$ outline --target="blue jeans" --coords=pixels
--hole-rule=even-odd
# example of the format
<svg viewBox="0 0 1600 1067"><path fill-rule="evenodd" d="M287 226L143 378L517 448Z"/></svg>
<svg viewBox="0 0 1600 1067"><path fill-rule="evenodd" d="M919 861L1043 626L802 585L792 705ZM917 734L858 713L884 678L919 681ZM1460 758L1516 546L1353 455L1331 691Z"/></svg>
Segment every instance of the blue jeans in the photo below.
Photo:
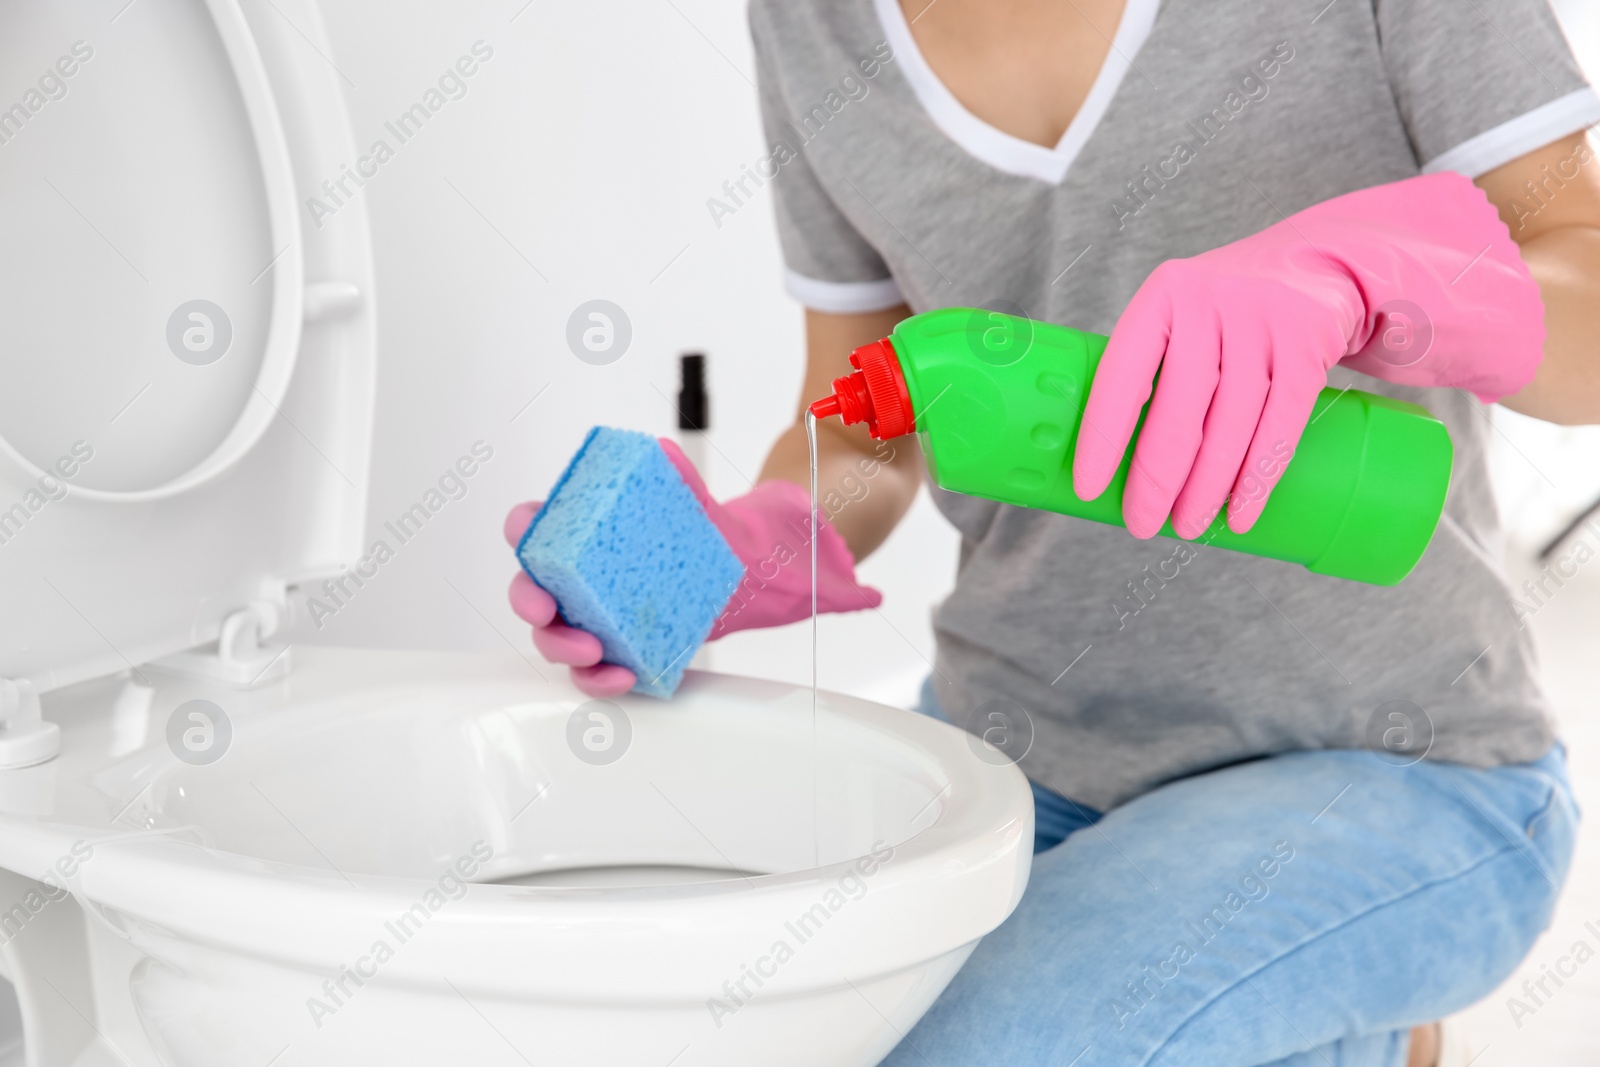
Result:
<svg viewBox="0 0 1600 1067"><path fill-rule="evenodd" d="M1039 845L1027 890L1014 914L984 940L936 1003L883 1062L883 1067L1147 1067L1397 1067L1405 1063L1410 1028L1456 1012L1488 994L1515 968L1548 923L1573 850L1578 815L1566 777L1564 751L1559 744L1535 763L1479 769L1429 760L1401 768L1374 751L1304 751L1260 759L1171 783L1100 815L1035 784Z"/></svg>

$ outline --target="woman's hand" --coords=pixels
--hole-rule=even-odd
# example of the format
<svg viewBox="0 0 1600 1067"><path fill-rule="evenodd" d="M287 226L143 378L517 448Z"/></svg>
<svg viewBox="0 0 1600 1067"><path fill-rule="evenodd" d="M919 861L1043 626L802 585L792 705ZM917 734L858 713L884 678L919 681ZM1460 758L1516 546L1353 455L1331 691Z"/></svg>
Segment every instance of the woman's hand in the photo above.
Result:
<svg viewBox="0 0 1600 1067"><path fill-rule="evenodd" d="M1127 530L1140 538L1155 536L1170 515L1175 533L1190 540L1204 533L1227 501L1230 527L1241 533L1254 524L1286 459L1296 446L1331 367L1347 354L1349 336L1358 323L1352 286L1343 278L1294 279L1241 242L1189 260L1170 260L1156 269L1135 295L1113 333L1096 375L1079 433L1074 470L1075 490L1087 500L1103 492L1120 464L1145 401L1155 394L1137 444L1122 500ZM1290 248L1290 258L1304 258L1300 250Z"/></svg>
<svg viewBox="0 0 1600 1067"><path fill-rule="evenodd" d="M1188 259L1164 262L1141 286L1115 328L1096 374L1077 439L1073 480L1078 496L1089 500L1103 493L1120 464L1144 404L1154 394L1133 458L1122 505L1127 528L1139 538L1155 535L1169 516L1179 537L1198 538L1226 505L1230 529L1243 534L1255 523L1307 424L1329 368L1337 363L1397 384L1463 388L1490 403L1527 385L1538 368L1545 336L1540 292L1505 225L1482 191L1460 174L1440 173L1354 192L1308 208L1250 237Z"/></svg>
<svg viewBox="0 0 1600 1067"><path fill-rule="evenodd" d="M709 640L741 630L783 625L810 617L812 593L808 490L782 478L761 481L746 494L721 503L712 498L701 476L675 442L662 438L662 449L746 570L745 577L713 628ZM816 605L819 613L845 612L880 606L883 597L877 589L857 583L855 561L844 539L819 508L816 553L817 564Z"/></svg>
<svg viewBox="0 0 1600 1067"><path fill-rule="evenodd" d="M783 479L764 480L747 493L722 503L715 500L690 460L673 441L661 439L661 448L710 520L745 567L745 575L706 638L712 640L740 630L778 626L808 618L812 605L809 492ZM592 633L565 624L553 597L519 569L508 592L513 612L532 625L534 646L550 662L570 666L573 685L592 697L611 697L631 689L638 679L630 669L602 661L604 646ZM876 608L883 598L877 590L857 583L851 551L832 523L818 514L816 605L821 614ZM514 506L504 523L505 538L515 548L540 508L539 501Z"/></svg>
<svg viewBox="0 0 1600 1067"><path fill-rule="evenodd" d="M603 698L619 695L634 687L637 679L633 672L624 667L601 662L603 651L600 640L588 632L568 626L560 619L555 600L519 568L510 586L509 600L515 614L531 625L534 645L541 655L550 662L569 666L573 685L590 697ZM534 501L513 506L504 523L504 534L509 544L515 549L540 507L542 502Z"/></svg>

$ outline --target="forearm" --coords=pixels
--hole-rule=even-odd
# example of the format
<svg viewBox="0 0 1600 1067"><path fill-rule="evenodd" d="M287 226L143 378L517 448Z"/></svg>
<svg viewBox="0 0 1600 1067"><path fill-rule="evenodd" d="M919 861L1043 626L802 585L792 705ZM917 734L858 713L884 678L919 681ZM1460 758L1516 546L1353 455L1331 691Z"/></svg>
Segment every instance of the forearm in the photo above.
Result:
<svg viewBox="0 0 1600 1067"><path fill-rule="evenodd" d="M1517 412L1559 424L1600 423L1600 276L1600 161L1584 134L1574 134L1476 178L1506 224L1539 288L1545 311L1546 340L1543 360L1532 382L1501 402Z"/></svg>
<svg viewBox="0 0 1600 1067"><path fill-rule="evenodd" d="M878 442L869 437L863 424L847 428L834 419L818 423L818 502L821 513L830 520L842 536L857 561L878 547L911 506L921 480L922 462L918 449L906 441ZM875 312L836 314L807 310L806 315L807 365L794 423L779 437L762 468L761 479L781 479L809 488L809 459L803 417L807 404L831 392L833 379L852 372L847 358L854 349L888 335L910 311L903 305Z"/></svg>
<svg viewBox="0 0 1600 1067"><path fill-rule="evenodd" d="M1521 244L1522 255L1539 285L1545 308L1546 340L1544 358L1532 383L1501 402L1506 406L1526 415L1561 424L1600 423L1600 330L1600 228L1570 226L1548 232Z"/></svg>
<svg viewBox="0 0 1600 1067"><path fill-rule="evenodd" d="M879 546L912 505L920 482L921 457L907 439L879 442L869 439L862 426L848 427L818 423L818 505L820 514L834 524L858 562ZM797 423L785 431L776 442L761 471L760 480L781 479L809 487L808 447L803 424Z"/></svg>

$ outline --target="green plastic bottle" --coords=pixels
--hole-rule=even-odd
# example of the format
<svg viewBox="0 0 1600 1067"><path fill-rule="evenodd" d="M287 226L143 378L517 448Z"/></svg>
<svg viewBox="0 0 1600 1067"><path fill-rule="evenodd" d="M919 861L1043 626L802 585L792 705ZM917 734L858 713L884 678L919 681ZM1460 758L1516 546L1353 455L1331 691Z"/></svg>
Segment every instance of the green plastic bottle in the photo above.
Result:
<svg viewBox="0 0 1600 1067"><path fill-rule="evenodd" d="M1106 492L1084 502L1073 491L1072 468L1077 431L1107 337L983 309L946 308L905 318L889 337L856 350L850 358L857 371L834 381L834 393L810 405L817 419L837 414L848 424L865 421L873 438L886 439L917 431L935 483L948 490L1121 526L1122 496L1133 454L1132 445ZM1396 585L1416 566L1439 522L1451 476L1453 447L1444 424L1416 405L1359 391L1327 388L1317 401L1314 413L1256 524L1244 535L1227 529L1225 508L1197 542L1299 564L1315 572L1378 585ZM1159 532L1176 538L1169 522Z"/></svg>

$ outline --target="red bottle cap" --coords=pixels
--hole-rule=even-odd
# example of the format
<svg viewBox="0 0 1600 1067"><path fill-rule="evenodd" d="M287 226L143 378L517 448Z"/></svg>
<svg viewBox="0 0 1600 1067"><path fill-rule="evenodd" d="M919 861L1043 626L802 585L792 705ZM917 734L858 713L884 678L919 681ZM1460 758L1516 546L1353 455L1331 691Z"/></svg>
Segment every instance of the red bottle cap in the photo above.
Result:
<svg viewBox="0 0 1600 1067"><path fill-rule="evenodd" d="M854 373L835 379L832 394L811 404L809 410L818 419L839 415L846 426L866 421L870 436L878 440L885 440L911 433L916 427L908 389L897 356L889 338L884 338L854 350L849 357L850 364L858 369Z"/></svg>

